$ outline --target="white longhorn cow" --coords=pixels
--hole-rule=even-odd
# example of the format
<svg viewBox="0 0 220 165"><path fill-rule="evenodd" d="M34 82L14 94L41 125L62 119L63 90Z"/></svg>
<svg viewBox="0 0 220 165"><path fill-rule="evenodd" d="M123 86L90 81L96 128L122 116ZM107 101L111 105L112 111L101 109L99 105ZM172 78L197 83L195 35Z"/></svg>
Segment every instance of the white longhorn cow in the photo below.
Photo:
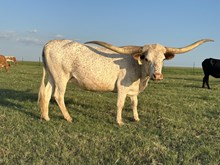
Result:
<svg viewBox="0 0 220 165"><path fill-rule="evenodd" d="M64 101L64 95L68 81L70 80L82 88L92 91L111 91L117 93L117 115L116 120L119 125L123 125L122 116L122 111L126 96L130 97L135 121L139 121L139 118L137 110L138 101L137 96L141 92L147 87L150 77L155 80L159 80L163 79L162 72L163 60L173 58L175 54L185 53L208 41L214 41L209 39L202 39L188 46L180 48L174 48L168 47L158 44L153 44L141 46L127 46L119 47L100 41L94 41L88 42L85 44L92 43L103 47L93 47L69 40L53 40L47 43L44 47L42 56L43 62L43 75L39 91L38 98L41 113L41 117L47 121L49 120L49 103L52 95L54 96L65 119L71 123L72 119L67 110ZM45 80L46 72L48 75L48 81L45 87Z"/></svg>

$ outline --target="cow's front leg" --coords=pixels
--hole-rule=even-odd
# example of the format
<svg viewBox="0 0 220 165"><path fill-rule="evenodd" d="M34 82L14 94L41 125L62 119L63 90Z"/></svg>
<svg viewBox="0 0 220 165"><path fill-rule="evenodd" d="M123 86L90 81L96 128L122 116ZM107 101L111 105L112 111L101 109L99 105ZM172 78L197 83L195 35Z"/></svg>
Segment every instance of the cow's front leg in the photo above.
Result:
<svg viewBox="0 0 220 165"><path fill-rule="evenodd" d="M209 82L209 75L205 75L203 79L203 86L202 86L204 89L205 85L206 84L208 89L210 89Z"/></svg>
<svg viewBox="0 0 220 165"><path fill-rule="evenodd" d="M117 115L116 120L120 127L121 126L124 124L122 120L122 111L124 106L126 95L121 93L118 93L117 104Z"/></svg>
<svg viewBox="0 0 220 165"><path fill-rule="evenodd" d="M209 81L209 75L205 75L203 79L203 84L202 88L206 87L205 86L205 83L207 85L208 89L210 89L208 81Z"/></svg>
<svg viewBox="0 0 220 165"><path fill-rule="evenodd" d="M202 88L206 87L205 86L206 80L204 75L203 82Z"/></svg>
<svg viewBox="0 0 220 165"><path fill-rule="evenodd" d="M138 101L137 96L130 96L132 109L133 111L134 120L137 121L141 120L139 118L139 117L137 109Z"/></svg>

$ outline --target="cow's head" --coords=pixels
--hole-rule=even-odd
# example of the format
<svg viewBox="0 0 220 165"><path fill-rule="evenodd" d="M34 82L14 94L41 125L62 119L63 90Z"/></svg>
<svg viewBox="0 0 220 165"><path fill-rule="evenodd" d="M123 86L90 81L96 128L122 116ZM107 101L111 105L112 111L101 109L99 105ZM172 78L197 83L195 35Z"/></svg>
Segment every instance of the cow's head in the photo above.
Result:
<svg viewBox="0 0 220 165"><path fill-rule="evenodd" d="M162 80L163 78L162 72L163 62L164 60L168 60L172 59L175 55L175 54L179 54L187 52L193 49L206 42L212 41L214 40L208 39L203 39L189 45L185 47L179 48L174 48L168 47L158 44L153 44L141 46L125 46L119 47L100 41L95 41L85 42L87 43L91 43L99 45L104 47L121 54L132 55L139 65L143 65L143 67L148 75L154 80Z"/></svg>

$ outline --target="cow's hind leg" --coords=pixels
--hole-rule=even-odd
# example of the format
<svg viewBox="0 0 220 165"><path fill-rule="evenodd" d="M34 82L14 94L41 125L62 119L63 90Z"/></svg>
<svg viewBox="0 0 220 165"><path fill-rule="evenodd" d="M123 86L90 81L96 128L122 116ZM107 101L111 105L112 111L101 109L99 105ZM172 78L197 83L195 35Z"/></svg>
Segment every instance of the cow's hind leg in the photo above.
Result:
<svg viewBox="0 0 220 165"><path fill-rule="evenodd" d="M211 89L209 85L209 75L206 82L208 89Z"/></svg>
<svg viewBox="0 0 220 165"><path fill-rule="evenodd" d="M49 102L51 98L52 93L54 89L54 83L53 79L52 79L49 74L48 78L48 82L45 88L44 83L44 78L43 78L39 91L38 96L38 100L40 108L41 115L41 119L45 119L47 121L51 120L49 118L48 112L49 114ZM44 73L45 75L45 72Z"/></svg>
<svg viewBox="0 0 220 165"><path fill-rule="evenodd" d="M68 122L72 122L72 119L67 110L66 105L65 107L64 97L65 93L68 80L66 78L66 81L64 77L62 80L59 80L59 83L54 83L56 84L54 94L55 99L64 117Z"/></svg>
<svg viewBox="0 0 220 165"><path fill-rule="evenodd" d="M49 121L50 120L49 115L49 104L51 97L53 89L53 86L50 80L49 80L45 88L44 100L42 100L40 101L44 103L40 105L42 105L41 108L41 118L47 120L45 121Z"/></svg>
<svg viewBox="0 0 220 165"><path fill-rule="evenodd" d="M132 96L130 97L131 101L131 104L133 112L134 119L135 121L139 121L140 120L139 117L137 109L138 101L137 96Z"/></svg>

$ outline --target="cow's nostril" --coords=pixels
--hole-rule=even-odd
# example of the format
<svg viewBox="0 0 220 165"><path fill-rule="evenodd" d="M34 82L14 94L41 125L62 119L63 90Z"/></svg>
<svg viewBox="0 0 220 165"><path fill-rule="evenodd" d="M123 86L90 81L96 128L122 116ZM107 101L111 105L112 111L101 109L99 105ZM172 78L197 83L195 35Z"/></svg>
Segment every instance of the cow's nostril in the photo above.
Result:
<svg viewBox="0 0 220 165"><path fill-rule="evenodd" d="M152 80L162 80L163 79L163 75L159 73L154 73L152 78L154 79Z"/></svg>

